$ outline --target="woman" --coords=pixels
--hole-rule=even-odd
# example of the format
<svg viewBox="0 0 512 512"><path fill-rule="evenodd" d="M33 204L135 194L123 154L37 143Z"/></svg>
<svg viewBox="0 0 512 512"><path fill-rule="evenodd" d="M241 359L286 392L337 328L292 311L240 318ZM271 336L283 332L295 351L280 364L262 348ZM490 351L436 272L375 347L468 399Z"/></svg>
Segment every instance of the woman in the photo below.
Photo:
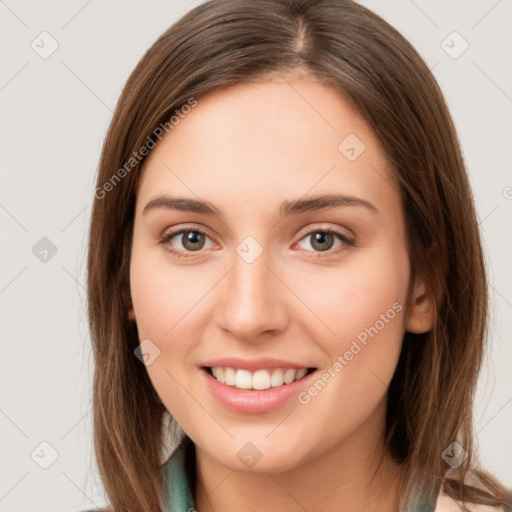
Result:
<svg viewBox="0 0 512 512"><path fill-rule="evenodd" d="M91 223L88 259L89 318L95 354L94 396L95 451L106 492L114 510L389 510L434 511L458 502L470 509L476 504L510 510L510 493L477 466L473 445L472 402L483 351L487 309L486 278L473 200L453 124L436 81L413 47L383 19L351 1L263 0L213 0L190 11L155 42L130 76L117 106L102 152ZM180 444L169 458L169 440Z"/></svg>

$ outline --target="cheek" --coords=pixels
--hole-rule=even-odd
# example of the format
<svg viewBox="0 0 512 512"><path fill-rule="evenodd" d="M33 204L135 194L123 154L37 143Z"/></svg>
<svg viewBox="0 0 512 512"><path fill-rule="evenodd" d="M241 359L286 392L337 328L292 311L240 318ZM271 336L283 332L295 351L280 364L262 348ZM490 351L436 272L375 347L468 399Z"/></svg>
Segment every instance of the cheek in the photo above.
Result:
<svg viewBox="0 0 512 512"><path fill-rule="evenodd" d="M190 377L188 373L193 367L188 367L189 355L197 343L198 333L197 313L201 298L206 292L207 285L200 279L196 280L197 272L194 273L194 277L179 267L173 270L163 255L156 251L147 250L142 244L132 248L130 271L130 287L138 334L140 342L148 339L157 347L158 355L145 369L157 393L166 407L177 418L186 420L190 397L184 392L182 384Z"/></svg>
<svg viewBox="0 0 512 512"><path fill-rule="evenodd" d="M323 324L311 330L311 336L326 355L325 365L318 374L321 381L301 396L301 403L310 405L317 418L323 416L325 421L338 421L343 416L345 423L362 421L384 397L397 365L405 329L405 302L409 278L407 253L404 249L393 247L386 251L377 251L343 268L335 268L315 279L317 286L312 288L313 281L309 283L298 293L306 294L310 308L321 318ZM343 410L331 409L330 403L344 404Z"/></svg>
<svg viewBox="0 0 512 512"><path fill-rule="evenodd" d="M147 250L143 247L133 246L130 270L130 288L136 320L140 338L155 338L155 340L162 340L172 337L172 333L181 322L188 323L197 311L201 299L212 285L213 281L206 272L189 267L188 270L178 266L174 270L167 259L164 251Z"/></svg>
<svg viewBox="0 0 512 512"><path fill-rule="evenodd" d="M361 261L344 269L333 269L332 274L315 282L328 284L328 292L319 288L309 288L308 304L321 318L324 325L316 327L311 332L311 337L327 356L325 366L320 369L317 380L297 398L309 413L304 420L313 431L318 421L330 426L319 438L318 443L334 442L339 435L347 435L365 421L384 398L396 367L401 349L405 323L404 318L405 303L408 281L408 261L405 253L390 251L389 255L380 252L379 258L372 258L372 262ZM339 407L331 406L339 403Z"/></svg>
<svg viewBox="0 0 512 512"><path fill-rule="evenodd" d="M359 339L362 343L372 334L376 335L375 330L385 338L401 340L405 324L403 316L409 277L407 257L405 253L388 251L361 259L345 267L323 269L321 273L317 272L307 281L294 281L303 284L295 289L298 295L304 297L310 309L324 325L323 332L328 353L342 349L354 339Z"/></svg>

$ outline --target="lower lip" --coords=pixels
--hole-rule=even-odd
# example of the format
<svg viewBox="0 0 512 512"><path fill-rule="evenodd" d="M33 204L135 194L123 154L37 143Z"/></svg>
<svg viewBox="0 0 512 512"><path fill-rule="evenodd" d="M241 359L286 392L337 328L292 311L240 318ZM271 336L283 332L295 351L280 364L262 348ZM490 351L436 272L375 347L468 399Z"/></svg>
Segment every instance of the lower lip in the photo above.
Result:
<svg viewBox="0 0 512 512"><path fill-rule="evenodd" d="M311 378L315 375L316 371L309 374L297 381L277 387L272 387L266 390L255 390L241 389L221 383L211 375L203 367L201 371L211 392L222 404L228 408L238 412L255 414L268 412L276 409L295 396L308 385Z"/></svg>

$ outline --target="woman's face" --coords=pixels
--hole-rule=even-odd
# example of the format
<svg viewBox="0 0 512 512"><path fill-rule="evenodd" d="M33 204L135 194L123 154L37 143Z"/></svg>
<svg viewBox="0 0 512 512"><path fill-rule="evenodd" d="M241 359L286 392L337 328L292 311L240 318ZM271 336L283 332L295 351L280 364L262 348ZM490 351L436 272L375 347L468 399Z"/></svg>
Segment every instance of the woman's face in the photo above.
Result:
<svg viewBox="0 0 512 512"><path fill-rule="evenodd" d="M241 84L203 96L146 158L137 196L130 274L133 308L129 316L135 318L150 378L163 403L196 445L214 461L235 470L278 471L294 468L339 446L376 443L384 427L386 391L398 361L404 331L413 320L404 317L409 271L404 219L398 190L386 160L371 129L337 91L312 81L287 76L287 80L270 80Z"/></svg>

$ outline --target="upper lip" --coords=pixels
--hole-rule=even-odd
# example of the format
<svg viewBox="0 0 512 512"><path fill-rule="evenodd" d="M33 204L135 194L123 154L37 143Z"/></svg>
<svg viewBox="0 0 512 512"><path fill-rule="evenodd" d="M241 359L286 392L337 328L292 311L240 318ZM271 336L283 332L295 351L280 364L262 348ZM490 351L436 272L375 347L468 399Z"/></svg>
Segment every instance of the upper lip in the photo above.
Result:
<svg viewBox="0 0 512 512"><path fill-rule="evenodd" d="M229 367L237 369L243 369L251 371L276 368L293 368L297 369L306 368L312 368L311 365L304 364L278 359L265 357L265 358L250 359L250 360L239 358L223 358L206 361L201 365L205 367Z"/></svg>

